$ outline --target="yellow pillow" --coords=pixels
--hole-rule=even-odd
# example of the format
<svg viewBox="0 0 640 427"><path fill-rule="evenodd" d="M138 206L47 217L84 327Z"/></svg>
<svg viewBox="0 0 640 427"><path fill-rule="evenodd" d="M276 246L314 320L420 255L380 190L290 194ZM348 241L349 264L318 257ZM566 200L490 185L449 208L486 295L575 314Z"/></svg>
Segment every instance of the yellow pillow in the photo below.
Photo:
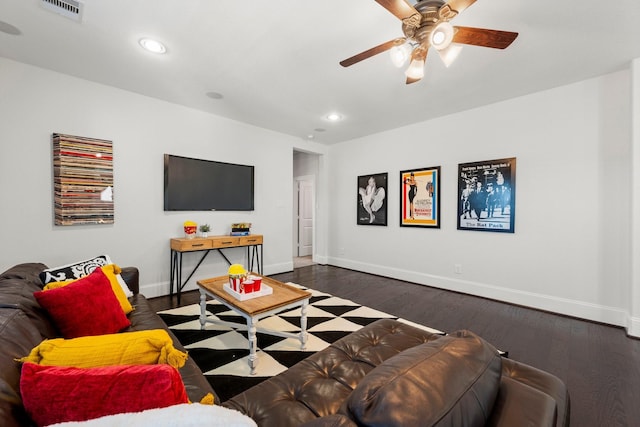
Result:
<svg viewBox="0 0 640 427"><path fill-rule="evenodd" d="M187 359L187 354L174 348L172 340L166 331L162 329L140 331L82 337L70 339L57 338L43 341L31 351L29 355L17 361L28 362L49 366L64 366L82 368L100 367L118 365L137 365L167 364L176 368L183 367Z"/></svg>
<svg viewBox="0 0 640 427"><path fill-rule="evenodd" d="M109 280L113 291L117 298L125 314L127 314L134 310L118 281L117 275L121 273L121 268L114 264L111 264L99 267ZM73 279L59 282L50 282L43 287L43 290L47 290L59 288L81 279Z"/></svg>
<svg viewBox="0 0 640 427"><path fill-rule="evenodd" d="M79 279L68 279L70 280L66 280L57 282L50 282L43 287L43 290L47 290L60 288L65 286Z"/></svg>

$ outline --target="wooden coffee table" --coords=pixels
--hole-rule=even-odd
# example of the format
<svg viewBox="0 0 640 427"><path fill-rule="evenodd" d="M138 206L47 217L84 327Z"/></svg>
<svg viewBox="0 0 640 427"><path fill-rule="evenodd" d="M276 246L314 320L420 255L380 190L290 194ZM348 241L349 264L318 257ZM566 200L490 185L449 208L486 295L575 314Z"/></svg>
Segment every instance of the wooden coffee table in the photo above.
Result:
<svg viewBox="0 0 640 427"><path fill-rule="evenodd" d="M201 311L200 318L201 329L204 329L207 322L242 329L246 328L248 332L249 348L250 353L248 363L253 376L256 372L257 361L256 348L256 331L268 334L289 338L298 338L301 343L301 350L305 349L307 339L306 326L307 321L306 314L308 304L311 293L267 277L262 277L262 283L270 286L273 290L272 294L242 301L238 300L224 290L223 285L228 283L228 276L221 276L197 281L200 292L200 307ZM257 322L261 319L291 308L301 307L301 330L298 334L256 327ZM246 325L219 320L207 316L206 305L207 296L223 304L246 319Z"/></svg>

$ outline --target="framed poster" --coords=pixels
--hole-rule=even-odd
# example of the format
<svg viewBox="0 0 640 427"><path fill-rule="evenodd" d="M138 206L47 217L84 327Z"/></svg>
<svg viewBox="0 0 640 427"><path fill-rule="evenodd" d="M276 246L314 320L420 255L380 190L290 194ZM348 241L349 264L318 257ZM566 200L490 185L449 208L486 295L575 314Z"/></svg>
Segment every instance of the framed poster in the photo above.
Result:
<svg viewBox="0 0 640 427"><path fill-rule="evenodd" d="M469 230L514 233L515 210L516 158L506 158L494 160L459 164L458 171L458 206L457 213L459 230Z"/></svg>
<svg viewBox="0 0 640 427"><path fill-rule="evenodd" d="M379 173L371 175L358 176L357 181L358 186L357 205L357 225L378 225L387 226L387 202L386 198L388 173Z"/></svg>
<svg viewBox="0 0 640 427"><path fill-rule="evenodd" d="M426 168L400 171L400 184L401 188L400 209L400 226L440 228L440 166Z"/></svg>

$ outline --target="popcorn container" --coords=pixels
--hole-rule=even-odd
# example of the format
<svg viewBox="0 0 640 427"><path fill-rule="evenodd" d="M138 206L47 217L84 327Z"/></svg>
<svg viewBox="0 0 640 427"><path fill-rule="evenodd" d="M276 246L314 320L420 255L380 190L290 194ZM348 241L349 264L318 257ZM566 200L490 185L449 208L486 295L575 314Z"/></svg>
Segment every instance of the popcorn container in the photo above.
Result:
<svg viewBox="0 0 640 427"><path fill-rule="evenodd" d="M191 221L186 221L183 225L185 236L188 239L192 239L196 236L197 224Z"/></svg>
<svg viewBox="0 0 640 427"><path fill-rule="evenodd" d="M246 276L246 275L242 274L244 275L229 275L229 284L230 286L235 292L244 293L244 289L243 282Z"/></svg>

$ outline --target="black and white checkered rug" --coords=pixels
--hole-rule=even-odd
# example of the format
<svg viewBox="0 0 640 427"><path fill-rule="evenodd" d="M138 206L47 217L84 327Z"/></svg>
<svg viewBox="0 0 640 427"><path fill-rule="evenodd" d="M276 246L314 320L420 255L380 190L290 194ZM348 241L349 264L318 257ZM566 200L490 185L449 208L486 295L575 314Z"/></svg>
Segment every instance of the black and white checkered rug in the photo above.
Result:
<svg viewBox="0 0 640 427"><path fill-rule="evenodd" d="M158 313L188 351L189 355L201 369L222 401L226 400L260 382L285 370L312 354L325 348L335 341L381 318L392 318L435 333L443 333L437 330L413 323L389 314L360 305L351 301L290 283L288 283L313 293L307 311L307 326L308 338L305 351L300 350L300 340L257 333L258 361L255 375L251 375L248 364L249 346L246 330L237 330L207 322L205 330L201 330L199 321L200 307L196 304L164 311ZM300 331L300 308L270 316L260 321L258 327L296 333ZM218 302L211 300L206 302L209 314L224 321L245 324L245 319Z"/></svg>

